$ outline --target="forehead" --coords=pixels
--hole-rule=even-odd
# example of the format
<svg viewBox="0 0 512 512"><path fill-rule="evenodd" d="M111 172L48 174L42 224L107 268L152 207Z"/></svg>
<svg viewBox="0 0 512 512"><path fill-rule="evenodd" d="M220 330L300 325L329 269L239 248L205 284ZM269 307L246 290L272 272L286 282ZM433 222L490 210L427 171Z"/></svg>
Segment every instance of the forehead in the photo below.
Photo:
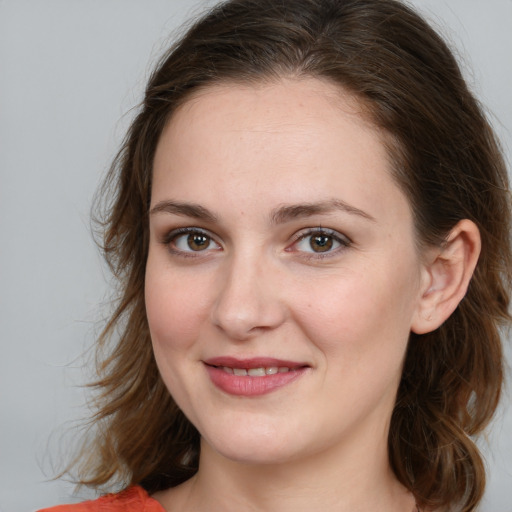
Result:
<svg viewBox="0 0 512 512"><path fill-rule="evenodd" d="M360 144L371 145L374 152L387 161L388 157L384 141L387 136L370 121L369 109L352 94L330 81L313 78L283 78L278 81L264 81L247 84L228 82L206 86L195 91L175 111L163 130L157 149L156 168L160 162L158 156L163 153L163 147L175 144L173 157L177 157L183 144L190 145L194 142L201 142L194 150L199 151L206 149L209 143L214 141L213 147L220 149L236 139L240 143L244 137L251 138L251 145L259 141L267 154L270 150L269 142L280 144L293 143L300 144L303 154L308 151L328 152L330 143L334 141L340 150L346 151L352 146L355 150ZM332 137L333 129L340 138ZM298 147L290 155L298 154Z"/></svg>
<svg viewBox="0 0 512 512"><path fill-rule="evenodd" d="M255 207L264 208L259 199L264 196L269 207L282 203L301 203L330 199L353 200L372 210L389 207L384 200L399 194L391 175L388 155L379 130L369 122L364 106L352 95L329 82L315 79L284 79L278 82L245 85L229 83L206 87L196 92L175 112L162 133L155 156L152 202L168 199L170 193L178 198L190 196L212 203L211 195L232 201L242 196L245 206L254 201Z"/></svg>
<svg viewBox="0 0 512 512"><path fill-rule="evenodd" d="M320 120L330 121L345 118L364 129L371 131L378 137L385 135L371 121L370 110L364 101L340 86L326 79L307 77L283 77L278 79L257 81L248 83L242 82L226 81L201 87L192 92L176 110L167 123L167 127L173 124L176 118L193 120L198 116L214 115L220 112L226 121L233 120L240 112L240 106L244 109L244 117L247 122L245 127L255 129L269 127L274 123L279 127L292 126L301 126L309 121ZM332 119L325 119L326 110L330 111ZM258 113L260 125L254 125Z"/></svg>

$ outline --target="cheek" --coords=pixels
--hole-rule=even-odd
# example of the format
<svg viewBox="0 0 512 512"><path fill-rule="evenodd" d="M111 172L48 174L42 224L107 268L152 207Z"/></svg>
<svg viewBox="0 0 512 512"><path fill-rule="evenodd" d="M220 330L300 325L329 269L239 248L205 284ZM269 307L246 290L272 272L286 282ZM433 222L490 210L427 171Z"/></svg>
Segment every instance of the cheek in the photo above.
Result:
<svg viewBox="0 0 512 512"><path fill-rule="evenodd" d="M351 364L365 356L370 360L391 354L395 357L404 350L408 340L415 303L416 286L412 267L409 274L398 262L394 267L405 271L382 272L375 266L352 272L338 280L334 278L328 280L322 290L321 286L307 292L295 290L295 297L309 297L298 309L296 317L310 338L326 355L341 358L343 364Z"/></svg>
<svg viewBox="0 0 512 512"><path fill-rule="evenodd" d="M146 311L153 344L162 346L165 350L178 350L186 348L193 343L199 327L208 314L207 300L204 283L202 287L192 279L182 278L174 268L172 272L164 270L159 271L158 267L150 265L152 260L148 260L145 284L145 293Z"/></svg>

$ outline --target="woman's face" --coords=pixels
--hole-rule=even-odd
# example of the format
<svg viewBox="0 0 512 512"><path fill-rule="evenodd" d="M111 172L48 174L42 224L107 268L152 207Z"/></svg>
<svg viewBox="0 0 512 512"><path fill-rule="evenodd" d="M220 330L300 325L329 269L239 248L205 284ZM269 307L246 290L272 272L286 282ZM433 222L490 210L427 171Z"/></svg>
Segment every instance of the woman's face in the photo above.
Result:
<svg viewBox="0 0 512 512"><path fill-rule="evenodd" d="M355 457L385 443L407 343L422 293L424 271L415 243L413 223L409 203L391 177L386 152L377 132L359 115L357 102L332 85L311 78L250 86L232 85L212 86L196 94L176 112L162 134L155 157L150 220L150 244L146 275L146 306L155 356L162 378L178 405L199 431L208 447L228 458L246 462L285 462L331 450L351 450Z"/></svg>

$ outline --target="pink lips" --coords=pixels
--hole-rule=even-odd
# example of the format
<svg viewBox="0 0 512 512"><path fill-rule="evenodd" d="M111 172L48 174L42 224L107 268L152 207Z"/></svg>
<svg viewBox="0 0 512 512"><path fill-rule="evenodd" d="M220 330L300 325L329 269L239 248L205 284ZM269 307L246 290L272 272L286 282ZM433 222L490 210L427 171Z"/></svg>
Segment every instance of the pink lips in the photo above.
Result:
<svg viewBox="0 0 512 512"><path fill-rule="evenodd" d="M256 396L266 394L285 386L304 374L310 366L296 362L267 358L238 359L231 357L216 357L203 362L214 385L226 393L238 396Z"/></svg>

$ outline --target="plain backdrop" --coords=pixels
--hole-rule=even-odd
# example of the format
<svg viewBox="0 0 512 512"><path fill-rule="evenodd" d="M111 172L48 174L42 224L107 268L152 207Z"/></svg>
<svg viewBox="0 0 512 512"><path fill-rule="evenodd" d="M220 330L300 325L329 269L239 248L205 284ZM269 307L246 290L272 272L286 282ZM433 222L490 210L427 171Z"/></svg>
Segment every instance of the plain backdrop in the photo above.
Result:
<svg viewBox="0 0 512 512"><path fill-rule="evenodd" d="M0 512L21 512L55 504L76 501L92 495L88 490L74 496L71 483L49 480L80 438L73 421L89 415L84 403L87 393L81 386L89 377L90 348L108 310L109 277L93 244L89 222L89 212L94 191L115 152L139 100L151 65L167 45L176 27L205 8L206 2L177 0L0 0L0 337L2 350L0 360ZM415 4L444 34L456 50L472 88L488 108L492 121L502 140L509 163L512 145L512 0L414 0ZM488 439L481 442L490 469L489 486L481 512L512 512L512 411L509 391Z"/></svg>

